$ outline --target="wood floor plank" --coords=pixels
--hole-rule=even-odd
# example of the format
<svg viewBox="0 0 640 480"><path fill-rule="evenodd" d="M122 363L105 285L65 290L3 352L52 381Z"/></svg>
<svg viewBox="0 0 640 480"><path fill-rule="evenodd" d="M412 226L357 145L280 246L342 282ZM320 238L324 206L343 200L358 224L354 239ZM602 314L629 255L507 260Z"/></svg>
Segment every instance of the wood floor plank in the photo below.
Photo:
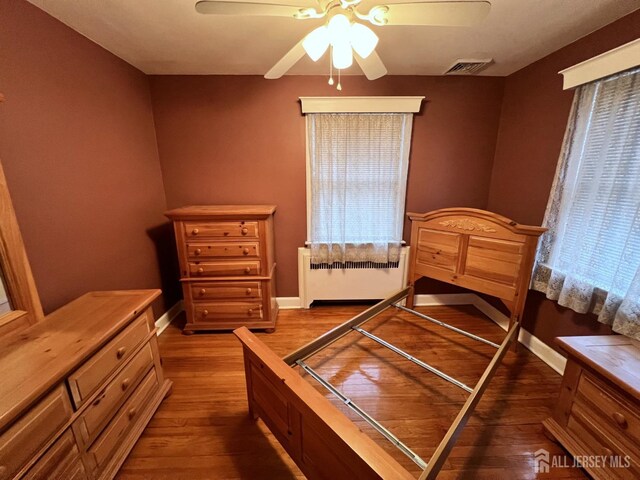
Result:
<svg viewBox="0 0 640 480"><path fill-rule="evenodd" d="M160 347L166 376L174 381L173 393L161 406L123 466L117 479L299 479L304 477L262 422L253 422L248 416L241 346L231 333L200 333L190 336L180 335L181 318L160 336ZM565 455L564 451L544 436L541 422L550 415L560 387L560 376L524 348L517 353L509 352L446 462L439 479L536 479L533 453L542 447L554 455ZM309 364L393 432L426 460L435 449L465 400L467 393L354 331L309 360ZM493 348L457 334L392 307L364 325L365 329L473 387L495 352ZM279 355L283 356L364 310L363 306L317 306L309 310L280 311L276 333L258 333L259 337ZM419 307L424 313L498 343L502 340L505 332L471 306ZM305 375L306 379L417 477L419 472L414 464L312 379ZM581 469L558 468L539 478L586 478Z"/></svg>

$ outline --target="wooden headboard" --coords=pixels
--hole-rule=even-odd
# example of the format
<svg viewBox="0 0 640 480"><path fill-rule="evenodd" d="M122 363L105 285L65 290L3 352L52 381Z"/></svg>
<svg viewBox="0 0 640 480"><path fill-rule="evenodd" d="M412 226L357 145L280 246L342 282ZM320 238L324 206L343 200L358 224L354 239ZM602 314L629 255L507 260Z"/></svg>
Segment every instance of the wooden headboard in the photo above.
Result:
<svg viewBox="0 0 640 480"><path fill-rule="evenodd" d="M521 225L503 216L487 211L470 208L446 208L423 214L407 213L412 222L409 282L412 288L420 277L428 277L500 298L510 310L512 322L521 315L528 288L536 249L539 237L547 229L537 226ZM413 294L408 297L409 307L413 305Z"/></svg>

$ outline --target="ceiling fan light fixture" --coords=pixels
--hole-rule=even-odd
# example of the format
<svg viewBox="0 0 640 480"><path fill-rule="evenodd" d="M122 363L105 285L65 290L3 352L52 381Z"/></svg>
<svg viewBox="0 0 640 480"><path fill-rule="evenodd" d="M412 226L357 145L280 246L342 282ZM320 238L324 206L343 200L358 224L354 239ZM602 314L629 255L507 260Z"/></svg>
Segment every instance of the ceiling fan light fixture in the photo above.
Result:
<svg viewBox="0 0 640 480"><path fill-rule="evenodd" d="M316 62L330 49L330 76L333 65L341 70L352 65L354 57L368 80L374 80L388 73L382 61L375 50L379 42L377 35L365 27L390 25L403 26L471 26L480 24L491 10L490 0L401 0L397 3L373 5L362 0L317 0L316 7L301 7L297 5L264 2L259 0L195 0L197 13L221 16L245 16L280 17L303 21L310 19L326 19L326 24L300 40L265 74L265 78L271 79L280 78L306 54ZM362 23L352 27L355 22Z"/></svg>
<svg viewBox="0 0 640 480"><path fill-rule="evenodd" d="M329 32L326 26L323 25L315 29L305 37L302 43L303 48L307 54L314 62L323 56L330 44L330 39Z"/></svg>
<svg viewBox="0 0 640 480"><path fill-rule="evenodd" d="M350 44L348 40L346 41L341 41L337 43L333 44L332 59L333 65L335 68L340 70L348 68L352 65L353 61L353 52Z"/></svg>
<svg viewBox="0 0 640 480"><path fill-rule="evenodd" d="M378 36L369 28L367 26L357 23L352 23L350 30L350 38L352 47L358 55L364 59L368 57L373 51L377 45L379 40Z"/></svg>

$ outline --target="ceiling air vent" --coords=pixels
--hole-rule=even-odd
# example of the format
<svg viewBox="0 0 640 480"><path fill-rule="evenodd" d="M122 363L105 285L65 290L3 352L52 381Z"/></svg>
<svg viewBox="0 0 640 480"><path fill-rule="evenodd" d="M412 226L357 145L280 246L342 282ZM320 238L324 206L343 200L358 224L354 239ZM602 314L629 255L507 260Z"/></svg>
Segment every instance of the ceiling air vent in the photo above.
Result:
<svg viewBox="0 0 640 480"><path fill-rule="evenodd" d="M472 75L476 74L485 68L493 62L493 59L459 59L443 74L448 75Z"/></svg>

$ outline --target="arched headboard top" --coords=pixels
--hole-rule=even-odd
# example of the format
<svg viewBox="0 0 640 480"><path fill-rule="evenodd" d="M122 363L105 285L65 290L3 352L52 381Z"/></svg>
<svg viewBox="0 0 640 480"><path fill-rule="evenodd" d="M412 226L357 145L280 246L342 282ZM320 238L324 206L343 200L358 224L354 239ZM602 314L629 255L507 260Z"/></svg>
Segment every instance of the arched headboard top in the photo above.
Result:
<svg viewBox="0 0 640 480"><path fill-rule="evenodd" d="M407 215L412 221L427 222L434 221L438 225L438 229L450 229L454 231L470 233L494 233L502 229L509 231L516 234L539 237L547 228L537 226L523 225L499 214L480 209L461 207L439 209L425 213L407 213Z"/></svg>

